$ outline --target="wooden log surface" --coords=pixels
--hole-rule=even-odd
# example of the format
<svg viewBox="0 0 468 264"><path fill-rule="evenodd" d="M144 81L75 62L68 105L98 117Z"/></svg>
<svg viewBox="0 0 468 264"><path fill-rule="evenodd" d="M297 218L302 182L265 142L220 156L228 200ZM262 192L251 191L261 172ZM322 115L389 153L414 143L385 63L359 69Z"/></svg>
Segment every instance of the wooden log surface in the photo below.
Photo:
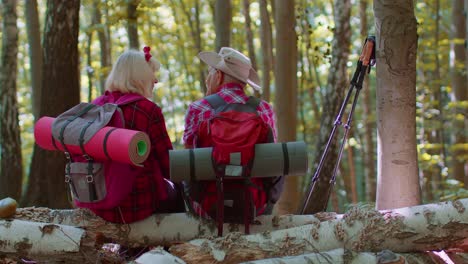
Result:
<svg viewBox="0 0 468 264"><path fill-rule="evenodd" d="M250 235L230 234L222 238L208 239L199 239L171 247L170 252L188 263L195 263L199 264L216 262L231 263L278 257L303 255L303 254L324 252L338 248L343 248L358 252L376 252L387 249L397 253L412 252L418 252L456 247L468 237L468 213L466 209L468 205L468 198L462 200L416 206L391 210L378 211L357 207L352 208L340 218L323 222L318 221L312 224L295 227L287 229Z"/></svg>

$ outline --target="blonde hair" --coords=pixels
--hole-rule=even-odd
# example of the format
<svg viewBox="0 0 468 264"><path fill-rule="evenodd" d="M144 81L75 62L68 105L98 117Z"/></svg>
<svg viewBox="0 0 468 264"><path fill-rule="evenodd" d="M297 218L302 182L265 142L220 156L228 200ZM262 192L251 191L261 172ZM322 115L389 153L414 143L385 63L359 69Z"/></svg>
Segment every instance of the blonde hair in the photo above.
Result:
<svg viewBox="0 0 468 264"><path fill-rule="evenodd" d="M106 81L105 86L106 90L113 92L114 91L119 91L123 93L128 93L130 92L137 93L146 97L151 97L155 79L155 73L160 69L160 63L152 56L147 63L144 53L136 50L127 50L119 56L110 73Z"/></svg>

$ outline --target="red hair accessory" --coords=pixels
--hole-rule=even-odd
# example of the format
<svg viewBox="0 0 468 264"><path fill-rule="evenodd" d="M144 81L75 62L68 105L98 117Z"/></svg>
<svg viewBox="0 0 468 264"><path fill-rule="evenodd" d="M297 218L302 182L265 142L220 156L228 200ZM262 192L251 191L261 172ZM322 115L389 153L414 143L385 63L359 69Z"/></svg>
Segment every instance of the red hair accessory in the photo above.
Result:
<svg viewBox="0 0 468 264"><path fill-rule="evenodd" d="M145 59L148 63L149 61L152 56L150 53L151 48L147 46L145 46L143 50L145 55Z"/></svg>

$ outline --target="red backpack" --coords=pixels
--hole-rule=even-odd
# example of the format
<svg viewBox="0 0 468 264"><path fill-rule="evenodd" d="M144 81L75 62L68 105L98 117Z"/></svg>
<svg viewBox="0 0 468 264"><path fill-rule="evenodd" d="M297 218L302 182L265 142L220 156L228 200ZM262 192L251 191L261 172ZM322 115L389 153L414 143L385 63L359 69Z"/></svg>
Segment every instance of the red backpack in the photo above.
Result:
<svg viewBox="0 0 468 264"><path fill-rule="evenodd" d="M270 194L279 192L271 191L273 186L282 188L282 177L266 178L251 178L251 170L255 154L255 144L273 142L272 130L258 115L257 110L260 100L251 96L245 104L236 103L228 104L216 93L205 98L215 112L214 116L200 124L196 140L196 147L213 147L212 154L213 167L216 174L217 181L203 181L191 182L186 190L191 200L188 204L192 212L199 215L216 219L218 223L218 234L222 235L223 222L245 223L245 233L249 233L249 225L256 216L271 212L272 207Z"/></svg>

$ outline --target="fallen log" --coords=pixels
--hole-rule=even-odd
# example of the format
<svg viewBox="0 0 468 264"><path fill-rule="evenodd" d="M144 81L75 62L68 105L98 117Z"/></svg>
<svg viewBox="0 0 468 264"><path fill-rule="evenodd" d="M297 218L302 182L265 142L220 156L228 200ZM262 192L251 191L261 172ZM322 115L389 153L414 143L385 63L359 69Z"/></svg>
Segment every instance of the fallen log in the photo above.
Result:
<svg viewBox="0 0 468 264"><path fill-rule="evenodd" d="M153 246L162 245L167 246L171 245L175 242L188 241L197 238L209 237L217 235L216 223L206 220L184 213L154 215L138 222L126 225L116 224L110 223L95 215L91 211L83 209L65 210L54 210L47 208L40 208L31 207L17 209L14 219L73 226L83 228L90 232L98 234L101 242L111 242L134 247L153 245ZM336 219L340 217L334 213L320 213L313 216L307 215L259 216L250 228L252 233L260 233L268 231L284 229L332 219ZM225 224L223 229L225 235L235 232L243 232L244 226L240 224Z"/></svg>
<svg viewBox="0 0 468 264"><path fill-rule="evenodd" d="M38 260L49 260L51 259L63 261L67 263L83 263L83 260L92 260L96 259L97 250L95 249L93 240L89 238L84 230L79 228L56 224L31 222L19 220L10 221L0 220L0 256L28 258Z"/></svg>
<svg viewBox="0 0 468 264"><path fill-rule="evenodd" d="M243 264L276 264L280 263L295 264L311 263L318 264L342 263L355 264L360 264L364 263L369 264L379 264L383 263L390 264L402 264L406 263L419 264L438 264L441 259L436 256L432 256L425 253L396 253L386 250L377 253L363 252L354 252L340 248L325 252L307 254L296 256L291 256L279 258L274 258L251 261L240 263Z"/></svg>
<svg viewBox="0 0 468 264"><path fill-rule="evenodd" d="M318 221L307 225L281 230L251 235L243 235L234 233L221 238L209 239L199 239L173 246L169 250L171 254L179 257L188 263L213 263L217 261L225 263L239 263L245 261L288 256L293 256L326 251L342 248L358 252L377 252L387 249L398 253L403 252L418 252L455 247L468 237L468 213L466 209L468 205L468 198L462 200L416 206L391 210L379 211L358 207L354 207L344 214L342 218L323 222Z"/></svg>

